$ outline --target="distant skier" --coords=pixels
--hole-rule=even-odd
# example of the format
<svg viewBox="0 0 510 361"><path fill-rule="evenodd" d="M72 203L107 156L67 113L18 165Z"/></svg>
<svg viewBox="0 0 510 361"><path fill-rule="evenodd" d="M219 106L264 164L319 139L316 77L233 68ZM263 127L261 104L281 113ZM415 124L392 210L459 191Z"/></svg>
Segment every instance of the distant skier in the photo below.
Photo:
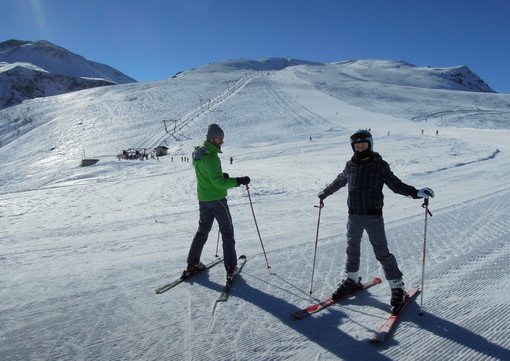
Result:
<svg viewBox="0 0 510 361"><path fill-rule="evenodd" d="M183 273L183 277L197 272L206 267L200 261L201 254L215 219L218 223L222 237L223 245L224 263L227 274L227 281L231 280L237 271L237 258L235 246L234 229L226 197L228 188L232 188L242 184L246 185L250 183L250 177L230 178L227 174L222 172L221 163L218 153L222 153L221 146L224 141L224 133L218 124L210 124L203 145L195 148L192 157L197 180L197 194L199 202L199 212L200 216L198 229L193 239L187 259L187 266Z"/></svg>
<svg viewBox="0 0 510 361"><path fill-rule="evenodd" d="M382 189L384 185L388 186L393 192L411 197L415 199L433 197L435 193L429 188L423 188L419 190L402 182L398 177L393 174L387 162L377 153L373 151L373 136L366 130L359 130L349 137L354 154L346 164L344 169L331 184L318 194L320 201L320 207L324 207L324 199L348 184L348 199L349 215L347 225L347 258L345 270L347 276L339 285L338 289L333 293L332 298L337 299L361 287L361 277L359 277L360 255L360 245L363 232L366 230L375 253L376 258L382 265L386 278L389 282L392 294L391 305L393 310L398 309L405 300L406 295L401 271L393 254L389 252L382 213L383 203L383 196Z"/></svg>

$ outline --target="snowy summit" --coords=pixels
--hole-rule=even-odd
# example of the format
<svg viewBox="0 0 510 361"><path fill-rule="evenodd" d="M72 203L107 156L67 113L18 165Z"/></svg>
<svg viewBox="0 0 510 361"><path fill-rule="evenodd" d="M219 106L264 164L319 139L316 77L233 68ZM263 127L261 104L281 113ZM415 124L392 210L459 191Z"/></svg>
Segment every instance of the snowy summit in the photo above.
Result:
<svg viewBox="0 0 510 361"><path fill-rule="evenodd" d="M136 82L135 80L106 65L91 61L47 41L30 41L8 40L0 44L0 87L1 91L0 102L0 109L17 104L27 99L61 94L69 92L101 86Z"/></svg>

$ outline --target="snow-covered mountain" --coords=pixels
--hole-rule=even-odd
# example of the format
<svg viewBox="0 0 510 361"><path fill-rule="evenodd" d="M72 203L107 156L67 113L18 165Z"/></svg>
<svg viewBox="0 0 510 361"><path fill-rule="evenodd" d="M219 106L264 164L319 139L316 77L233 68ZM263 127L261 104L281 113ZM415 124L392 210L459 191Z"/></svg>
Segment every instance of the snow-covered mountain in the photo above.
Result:
<svg viewBox="0 0 510 361"><path fill-rule="evenodd" d="M417 67L404 61L370 60L356 60L337 63L342 69L344 73L352 75L356 79L361 80L376 81L384 85L392 85L418 87L424 88L437 89L483 92L495 92L481 79L466 66L460 66L445 68Z"/></svg>
<svg viewBox="0 0 510 361"><path fill-rule="evenodd" d="M289 59L223 61L181 73L171 79L90 89L52 97L37 98L0 111L0 300L0 360L294 360L298 361L321 360L510 360L509 278L508 273L510 210L510 95L468 90L448 77L459 69L418 68L396 61L362 60L327 64ZM385 191L384 220L391 250L396 256L407 286L421 285L424 290L408 308L388 341L381 347L367 342L388 315L390 292L386 282L302 321L293 320L289 313L331 295L343 275L345 256L346 190L342 189L327 199L321 214L318 243L317 193L336 177L352 154L348 136L358 128L371 128L377 150L402 180L418 188L429 186L437 193L429 204L433 217L428 218L425 281L422 285L424 225L422 202ZM194 147L202 143L209 123L219 123L224 130L223 171L233 176L251 176L250 194L270 268L266 267L246 188L229 189L229 202L236 232L237 252L249 258L226 303L215 303L226 273L220 266L159 296L153 290L180 275L198 219L195 176L188 159ZM159 145L168 146L169 156L145 160L117 160L116 155L129 148L150 150ZM362 245L361 274L364 279L384 276L366 237ZM217 253L217 228L213 229L201 259L208 263ZM100 161L91 167L79 167L83 152ZM313 288L310 283L315 245L317 254ZM426 316L418 316L422 304Z"/></svg>
<svg viewBox="0 0 510 361"><path fill-rule="evenodd" d="M418 67L404 61L384 60L351 60L328 64L289 58L270 58L257 61L251 60L240 60L217 63L215 67L224 68L254 70L278 70L299 65L318 66L334 66L338 73L340 79L344 80L349 77L354 81L365 81L374 82L384 85L392 85L416 87L423 88L496 93L487 84L466 66L459 66L444 68ZM210 71L212 67L204 67L204 71Z"/></svg>
<svg viewBox="0 0 510 361"><path fill-rule="evenodd" d="M109 66L91 61L47 41L30 41L8 40L0 44L0 109L18 104L25 100L47 96L57 95L79 90L109 85L131 83L136 81Z"/></svg>

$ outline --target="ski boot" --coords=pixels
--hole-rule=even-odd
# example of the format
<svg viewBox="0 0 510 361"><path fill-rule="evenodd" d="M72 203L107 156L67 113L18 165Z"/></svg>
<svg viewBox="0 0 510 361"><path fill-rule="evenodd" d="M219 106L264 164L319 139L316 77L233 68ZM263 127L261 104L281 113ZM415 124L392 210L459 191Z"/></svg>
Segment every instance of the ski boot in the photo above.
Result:
<svg viewBox="0 0 510 361"><path fill-rule="evenodd" d="M364 287L361 283L361 276L356 282L355 280L348 278L344 279L339 285L338 289L335 291L331 297L334 301L335 300L339 299L351 293L356 290L361 289Z"/></svg>
<svg viewBox="0 0 510 361"><path fill-rule="evenodd" d="M199 261L198 264L194 265L188 264L181 277L183 279L191 276L198 273L203 270L205 269L205 265Z"/></svg>
<svg viewBox="0 0 510 361"><path fill-rule="evenodd" d="M233 279L237 273L238 269L235 265L234 267L232 267L226 268L226 281L229 285L233 280Z"/></svg>
<svg viewBox="0 0 510 361"><path fill-rule="evenodd" d="M400 311L402 308L408 297L408 296L404 289L400 288L392 288L391 291L392 291L392 295L390 303L391 305L391 312L393 315L397 315Z"/></svg>

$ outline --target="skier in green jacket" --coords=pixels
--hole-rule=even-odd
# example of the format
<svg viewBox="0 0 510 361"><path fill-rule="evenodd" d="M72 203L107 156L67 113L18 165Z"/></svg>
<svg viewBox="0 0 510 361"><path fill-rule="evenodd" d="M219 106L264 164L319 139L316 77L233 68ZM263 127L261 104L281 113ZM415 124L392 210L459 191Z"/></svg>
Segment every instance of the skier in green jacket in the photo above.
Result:
<svg viewBox="0 0 510 361"><path fill-rule="evenodd" d="M228 174L222 172L221 163L219 156L224 139L224 133L218 124L209 124L206 135L206 139L202 146L196 147L193 153L192 158L197 180L197 193L199 204L199 212L200 216L198 229L193 239L187 258L187 266L182 276L188 276L198 272L205 267L199 260L215 218L218 223L222 237L223 245L224 263L227 274L227 281L231 281L237 270L237 258L235 246L234 229L226 197L228 189L241 185L246 185L250 183L250 177L229 178Z"/></svg>

